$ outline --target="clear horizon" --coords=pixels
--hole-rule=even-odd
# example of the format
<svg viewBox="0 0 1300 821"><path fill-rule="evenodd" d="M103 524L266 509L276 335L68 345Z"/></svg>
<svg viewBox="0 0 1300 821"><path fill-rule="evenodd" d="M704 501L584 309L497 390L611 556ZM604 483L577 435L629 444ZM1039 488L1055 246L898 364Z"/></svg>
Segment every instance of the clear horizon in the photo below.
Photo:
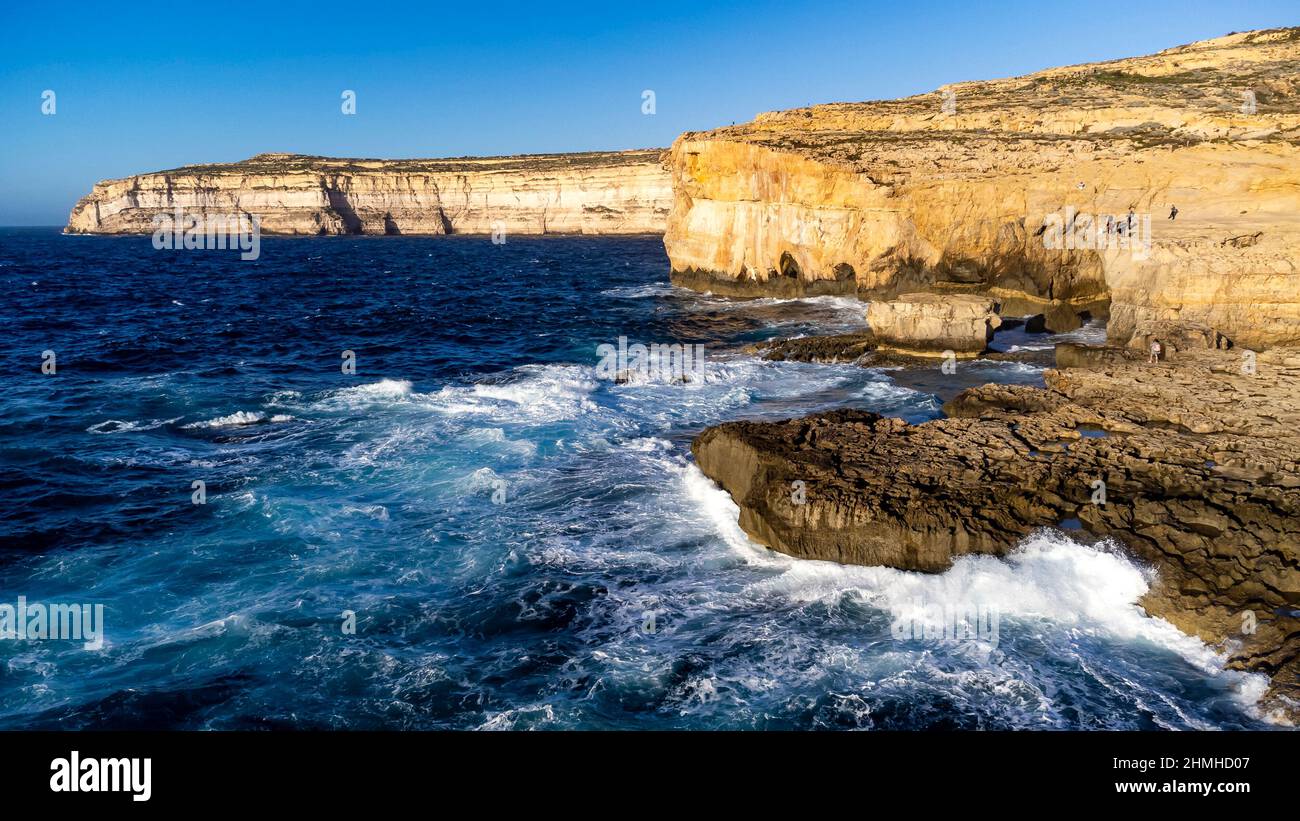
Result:
<svg viewBox="0 0 1300 821"><path fill-rule="evenodd" d="M948 83L1017 75L1055 66L1134 56L1238 31L1300 24L1293 4L1269 1L1244 9L1225 4L1157 2L1123 7L1120 14L1044 14L1040 3L1013 2L988 11L948 2L897 4L809 3L795 8L765 1L711 6L674 2L629 10L582 2L562 11L508 4L470 10L390 7L380 20L354 19L341 3L289 4L232 24L204 17L189 21L144 10L115 9L111 16L79 2L43 9L8 7L0 15L4 50L0 60L0 109L6 126L0 140L0 226L58 226L94 182L197 163L238 161L263 152L386 158L480 156L667 147L679 133L748 121L759 112L829 102L895 98L926 92ZM355 91L356 114L342 114L341 94ZM655 114L642 114L643 91L655 92ZM54 91L54 115L42 113L44 91Z"/></svg>

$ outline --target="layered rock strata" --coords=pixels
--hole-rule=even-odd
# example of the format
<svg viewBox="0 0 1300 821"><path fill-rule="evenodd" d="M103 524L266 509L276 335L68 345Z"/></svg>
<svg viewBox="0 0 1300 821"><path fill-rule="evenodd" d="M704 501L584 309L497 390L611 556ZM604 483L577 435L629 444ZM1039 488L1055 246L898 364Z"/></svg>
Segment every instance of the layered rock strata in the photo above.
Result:
<svg viewBox="0 0 1300 821"><path fill-rule="evenodd" d="M436 160L356 160L266 153L235 164L200 165L100 182L74 207L65 230L69 233L130 234L154 232L154 215L181 212L204 219L248 214L259 218L263 234L630 234L663 232L671 200L670 181L658 149L637 151Z"/></svg>
<svg viewBox="0 0 1300 821"><path fill-rule="evenodd" d="M1020 314L1086 311L1099 318L1109 302L1110 337L1123 345L1143 324L1174 321L1207 325L1239 345L1253 348L1300 343L1300 28L1235 34L1136 58L1042 71L1018 78L953 84L931 94L891 101L825 105L760 115L749 124L681 135L670 152L674 200L664 239L676 283L720 294L778 296L835 293L887 300L907 292L978 293L1021 305Z"/></svg>
<svg viewBox="0 0 1300 821"><path fill-rule="evenodd" d="M965 358L976 356L986 349L1001 321L996 312L997 304L989 299L966 295L905 294L892 301L873 301L868 306L866 319L881 349L894 352L926 356L941 355L950 351L958 357Z"/></svg>

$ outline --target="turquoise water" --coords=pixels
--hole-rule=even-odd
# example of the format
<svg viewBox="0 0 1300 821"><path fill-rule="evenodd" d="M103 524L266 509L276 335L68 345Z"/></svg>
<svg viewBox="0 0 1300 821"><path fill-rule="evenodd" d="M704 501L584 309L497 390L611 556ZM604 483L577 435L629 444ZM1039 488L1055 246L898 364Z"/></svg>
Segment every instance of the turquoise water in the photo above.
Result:
<svg viewBox="0 0 1300 821"><path fill-rule="evenodd" d="M11 364L0 419L0 600L103 603L105 646L96 652L72 641L0 641L0 728L1071 728L1256 727L1261 679L1223 671L1212 652L1135 607L1149 574L1108 544L1088 548L1053 530L1034 535L1009 559L964 559L943 576L795 561L752 545L736 527L736 507L691 464L689 440L704 427L727 419L787 417L847 404L920 422L940 416L940 395L986 380L1040 383L1040 363L983 361L940 383L933 372L759 361L742 348L767 337L861 329L862 304L843 299L731 301L672 288L659 238L512 238L503 247L476 238L266 238L255 263L218 252L154 252L147 238L65 237L50 229L0 231L1 317ZM706 343L704 385L598 379L596 347L622 336L644 343ZM998 611L997 642L895 638L893 627L927 607L971 604ZM1048 350L1050 343L1015 332L1001 346ZM57 353L57 374L40 372L44 350ZM193 504L194 481L205 482L206 504ZM355 353L356 373L342 372L343 351Z"/></svg>

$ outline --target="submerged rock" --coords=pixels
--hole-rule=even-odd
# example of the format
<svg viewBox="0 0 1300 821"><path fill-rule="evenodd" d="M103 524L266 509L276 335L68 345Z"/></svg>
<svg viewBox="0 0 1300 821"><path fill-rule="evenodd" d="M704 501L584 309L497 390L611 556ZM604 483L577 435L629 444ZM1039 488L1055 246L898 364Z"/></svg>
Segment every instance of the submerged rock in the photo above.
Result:
<svg viewBox="0 0 1300 821"><path fill-rule="evenodd" d="M773 361L794 361L832 363L856 361L875 349L877 342L875 336L869 332L770 340L749 346L747 351Z"/></svg>

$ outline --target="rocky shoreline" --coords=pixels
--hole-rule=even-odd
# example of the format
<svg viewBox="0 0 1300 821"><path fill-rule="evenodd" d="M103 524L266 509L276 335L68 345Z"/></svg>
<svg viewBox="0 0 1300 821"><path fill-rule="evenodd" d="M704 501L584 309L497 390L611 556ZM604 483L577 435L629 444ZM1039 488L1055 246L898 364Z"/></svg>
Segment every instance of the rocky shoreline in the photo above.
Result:
<svg viewBox="0 0 1300 821"><path fill-rule="evenodd" d="M751 538L775 550L803 558L940 573L963 554L1005 555L1036 528L1062 527L1113 540L1159 576L1141 603L1147 611L1222 650L1231 668L1267 673L1273 680L1270 703L1291 716L1300 715L1300 412L1300 351L1279 349L1248 357L1241 351L1193 350L1152 365L1125 348L1063 345L1057 357L1077 366L1046 371L1046 388L992 385L965 390L945 405L946 418L915 425L857 410L840 410L782 422L732 422L710 428L698 436L691 447L700 469L729 493L740 508L740 525Z"/></svg>
<svg viewBox="0 0 1300 821"><path fill-rule="evenodd" d="M692 443L696 462L738 503L741 527L757 542L797 557L938 573L966 554L1004 555L1038 528L1061 528L1117 544L1158 576L1141 603L1150 612L1223 651L1229 666L1271 676L1270 706L1300 717L1300 260L1296 242L1300 196L1300 28L1238 33L1135 58L1053 69L1015 78L954 84L930 95L766 113L743 125L681 135L670 152L674 202L665 238L675 283L721 295L791 297L835 293L865 299L870 333L768 342L752 349L767 358L880 365L900 357L942 357L923 366L946 374L989 352L994 332L1014 317L1029 332L1068 332L1090 319L1106 319L1108 346L1060 345L1042 388L991 384L944 395L946 418L915 425L850 408L782 422L734 422L707 429Z"/></svg>
<svg viewBox="0 0 1300 821"><path fill-rule="evenodd" d="M266 234L663 234L674 284L727 297L861 297L871 332L760 343L752 349L765 358L878 365L900 361L943 369L988 355L996 330L1022 322L1028 332L1066 332L1105 317L1109 346L1059 345L1043 388L991 384L962 391L945 403L946 418L915 425L850 408L781 422L731 422L701 432L691 447L701 469L736 500L743 530L763 545L797 557L940 573L962 554L1004 555L1035 529L1056 527L1113 541L1158 574L1142 606L1224 652L1229 666L1271 676L1271 704L1300 717L1300 111L1300 28L1239 33L1139 57L956 85L902 100L836 104L759 115L752 123L679 136L671 149L448 160L355 160L275 154L100 182L72 211L66 233L151 233L153 216L179 208L191 216L256 214ZM1162 359L1146 361L1155 341Z"/></svg>

